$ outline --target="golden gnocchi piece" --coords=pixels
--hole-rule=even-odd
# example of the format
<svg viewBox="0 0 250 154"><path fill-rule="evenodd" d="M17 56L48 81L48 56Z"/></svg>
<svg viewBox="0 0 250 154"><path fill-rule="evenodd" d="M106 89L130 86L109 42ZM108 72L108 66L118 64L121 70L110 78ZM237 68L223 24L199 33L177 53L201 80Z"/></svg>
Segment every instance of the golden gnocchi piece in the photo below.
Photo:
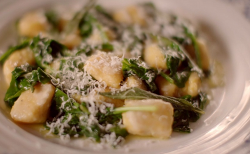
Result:
<svg viewBox="0 0 250 154"><path fill-rule="evenodd" d="M115 56L111 56L110 54L103 52L98 52L98 53L92 56L87 60L85 64L84 69L85 70L96 79L99 81L104 81L107 85L108 86L114 88L119 88L121 83L123 79L122 65L121 60L119 57Z"/></svg>
<svg viewBox="0 0 250 154"><path fill-rule="evenodd" d="M179 90L179 94L180 96L191 95L193 97L197 96L199 92L201 85L201 80L197 73L196 72L192 72L190 75L189 79L188 80L185 84L185 87L184 88L180 88Z"/></svg>
<svg viewBox="0 0 250 154"><path fill-rule="evenodd" d="M153 112L147 111L129 111L122 114L123 122L125 127L130 134L138 135L143 136L149 136L161 138L169 138L172 132L173 116L173 108L171 104L157 99L149 99L145 100L125 100L125 106L127 107L142 106L156 106L157 110Z"/></svg>
<svg viewBox="0 0 250 154"><path fill-rule="evenodd" d="M20 20L18 24L18 31L19 35L29 37L33 37L39 34L39 33L47 31L49 28L49 24L43 12L38 11L36 12L31 12L23 16Z"/></svg>
<svg viewBox="0 0 250 154"><path fill-rule="evenodd" d="M51 84L47 83L48 84L44 84L38 83L38 84L34 86L35 89L33 93L31 90L24 91L16 101L13 106L10 113L11 116L14 121L24 123L43 123L46 121L53 96L55 91L55 87Z"/></svg>
<svg viewBox="0 0 250 154"><path fill-rule="evenodd" d="M115 36L115 34L109 29L105 27L101 27L101 29L95 28L94 29L91 35L90 36L87 40L88 43L94 45L98 45L114 40Z"/></svg>
<svg viewBox="0 0 250 154"><path fill-rule="evenodd" d="M35 58L33 52L28 48L23 48L25 49L18 50L11 54L5 62L3 66L3 72L5 79L6 83L9 85L11 81L12 77L12 73L11 73L15 68L16 67L23 65L27 63L31 65L35 65Z"/></svg>
<svg viewBox="0 0 250 154"><path fill-rule="evenodd" d="M210 66L210 60L208 52L207 46L203 40L199 39L197 40L201 54L202 64L202 69L205 70L209 70Z"/></svg>
<svg viewBox="0 0 250 154"><path fill-rule="evenodd" d="M132 19L132 22L135 24L137 24L141 26L146 26L147 22L146 23L146 18L147 18L145 13L143 9L137 6L129 6L127 9L127 11Z"/></svg>
<svg viewBox="0 0 250 154"><path fill-rule="evenodd" d="M166 59L164 54L162 50L157 44L153 43L152 44L146 45L144 52L144 58L146 63L151 67L153 67L159 69L167 69Z"/></svg>
<svg viewBox="0 0 250 154"><path fill-rule="evenodd" d="M147 90L147 87L146 86L141 79L136 76L130 76L126 78L125 83L128 88L137 87L144 90Z"/></svg>
<svg viewBox="0 0 250 154"><path fill-rule="evenodd" d="M117 11L113 13L113 16L114 20L118 22L119 23L123 24L130 25L132 24L132 20L128 12L124 9L121 9L117 10Z"/></svg>
<svg viewBox="0 0 250 154"><path fill-rule="evenodd" d="M82 41L82 39L80 35L76 32L74 33L73 33L66 35L62 36L61 41L60 39L60 43L61 43L70 49L72 49L77 46L79 46Z"/></svg>
<svg viewBox="0 0 250 154"><path fill-rule="evenodd" d="M146 19L147 17L143 9L137 6L130 6L124 9L120 9L114 12L113 15L114 20L122 24L131 25L131 24L135 24L141 26L146 26L147 24Z"/></svg>
<svg viewBox="0 0 250 154"><path fill-rule="evenodd" d="M161 95L168 96L176 96L178 91L178 87L176 85L169 82L167 80L160 76L157 76L156 80L155 81L157 86L159 90L159 92Z"/></svg>

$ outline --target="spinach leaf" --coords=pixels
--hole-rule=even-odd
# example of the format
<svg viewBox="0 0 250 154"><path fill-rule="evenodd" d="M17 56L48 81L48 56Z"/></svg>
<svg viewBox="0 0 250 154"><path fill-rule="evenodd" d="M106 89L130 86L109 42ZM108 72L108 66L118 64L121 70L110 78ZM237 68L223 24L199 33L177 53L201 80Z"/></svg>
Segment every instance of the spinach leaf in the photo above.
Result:
<svg viewBox="0 0 250 154"><path fill-rule="evenodd" d="M201 114L196 112L179 109L175 109L174 111L174 115L173 130L179 132L185 132L190 133L191 131L190 127L189 126L190 122L195 122L200 118ZM185 99L192 103L192 105L201 108L199 109L204 109L204 107L208 100L206 94L201 92L199 95L193 98L192 97L188 95L183 97L183 99Z"/></svg>
<svg viewBox="0 0 250 154"><path fill-rule="evenodd" d="M42 38L39 36L35 37L34 37L30 46L35 56L36 64L37 62L38 66L44 69L45 68L49 68L49 64L52 63L53 59L59 56L59 55L64 56L68 56L70 55L66 47L63 45L54 40L46 38Z"/></svg>
<svg viewBox="0 0 250 154"><path fill-rule="evenodd" d="M102 14L107 18L111 20L113 20L113 18L111 14L100 5L97 5L96 4L95 9L98 13Z"/></svg>
<svg viewBox="0 0 250 154"><path fill-rule="evenodd" d="M96 142L100 142L100 137L101 139L102 133L100 127L96 124L92 125L91 127L87 127L82 125L79 126L81 129L79 133L79 135L83 135L87 137L92 137L94 138Z"/></svg>
<svg viewBox="0 0 250 154"><path fill-rule="evenodd" d="M44 84L50 81L50 77L45 74L45 73L42 69L38 68L36 69L38 70L32 70L34 69L30 66L25 67L27 68L21 67L16 67L14 71L12 73L12 79L10 85L5 95L5 96L4 100L9 107L12 107L14 103L21 94L22 92L31 89L33 92L34 90L34 86L39 82Z"/></svg>
<svg viewBox="0 0 250 154"><path fill-rule="evenodd" d="M56 31L57 33L59 31L58 27L59 29L59 15L54 10L50 10L45 12L45 17L46 17L48 22L52 25L52 30Z"/></svg>
<svg viewBox="0 0 250 154"><path fill-rule="evenodd" d="M122 68L124 76L127 77L132 75L136 75L141 79L146 82L147 85L150 90L151 91L153 92L157 90L157 88L154 82L155 79L157 74L156 71L157 70L147 68L144 66L143 66L142 62L137 59L128 59L124 58L124 60L122 62Z"/></svg>
<svg viewBox="0 0 250 154"><path fill-rule="evenodd" d="M151 19L155 19L157 15L157 13L158 13L156 8L154 4L151 2L144 2L146 3L142 3L141 5L144 9L145 13L146 11L147 16L153 18Z"/></svg>
<svg viewBox="0 0 250 154"><path fill-rule="evenodd" d="M15 104L14 103L20 95L23 90L24 92L24 89L21 90L19 87L19 85L20 81L16 80L20 75L21 77L21 75L26 73L27 72L19 67L17 67L12 73L12 78L9 88L8 88L4 98L4 100L7 106L11 107Z"/></svg>
<svg viewBox="0 0 250 154"><path fill-rule="evenodd" d="M59 70L63 70L64 69L69 70L73 72L77 69L80 71L83 71L84 63L82 62L80 57L72 57L65 59L61 59L60 62L60 66Z"/></svg>
<svg viewBox="0 0 250 154"><path fill-rule="evenodd" d="M114 126L109 129L109 130L110 131L105 133L114 132L116 135L116 137L122 136L120 137L126 137L128 134L127 130L119 125L117 124L122 120L122 116L121 113L115 113L115 112L110 110L110 108L106 108L106 113L104 113L98 112L97 114L97 118L99 122L99 124L111 124Z"/></svg>
<svg viewBox="0 0 250 154"><path fill-rule="evenodd" d="M79 25L78 29L79 27L81 37L85 39L89 37L92 34L94 26L94 22L97 22L95 18L91 15L85 15L81 20L79 24Z"/></svg>
<svg viewBox="0 0 250 154"><path fill-rule="evenodd" d="M102 95L110 98L117 99L139 99L137 100L144 99L161 99L164 101L171 103L175 110L176 109L180 109L190 111L192 111L196 113L203 114L204 112L203 110L198 107L194 106L193 105L191 102L185 99L173 97L164 96L155 94L138 88L136 87L123 91L118 91L114 93L110 92L106 92L100 93Z"/></svg>
<svg viewBox="0 0 250 154"><path fill-rule="evenodd" d="M179 66L180 62L184 62L186 60L188 61L188 65L190 68L190 70L196 71L200 76L204 76L203 72L197 64L193 61L185 50L178 44L174 41L168 38L154 35L150 34L150 38L155 42L157 42L162 49L164 52L165 50L165 55L167 59L167 66L170 71L171 76L172 75L176 73Z"/></svg>
<svg viewBox="0 0 250 154"><path fill-rule="evenodd" d="M185 60L185 56L179 45L175 42L167 38L163 37L162 37L151 35L151 39L152 39L159 44L159 45L163 51L165 55L166 59L166 63L167 67L170 71L170 75L172 75L176 73L177 69L178 69L181 62Z"/></svg>
<svg viewBox="0 0 250 154"><path fill-rule="evenodd" d="M87 17L88 13L90 10L91 9L95 6L96 0L89 0L80 11L78 11L70 22L69 21L65 28L65 33L68 34L69 34L76 30L80 27L81 27L80 24L81 26L80 22L85 18L86 15Z"/></svg>
<svg viewBox="0 0 250 154"><path fill-rule="evenodd" d="M98 125L94 124L91 126L89 126L81 124L80 117L83 115L88 115L89 113L85 103L83 102L79 104L74 99L69 97L67 94L60 90L61 89L56 88L55 95L53 99L52 105L51 107L50 116L54 117L56 117L51 120L47 120L46 129L51 129L50 125L59 121L60 122L53 131L54 134L64 135L68 134L68 135L72 136L77 135L89 137L93 137L96 141L100 141L101 130L100 129ZM64 131L60 134L59 134L58 130L60 130L60 129ZM59 125L64 123L66 123L64 122L68 123L65 125Z"/></svg>
<svg viewBox="0 0 250 154"><path fill-rule="evenodd" d="M172 126L173 130L173 131L177 132L181 132L190 133L191 131L190 126L189 128L189 123L190 125L188 118L189 120L189 115L187 111L183 110L181 110L175 109L174 112L174 121Z"/></svg>
<svg viewBox="0 0 250 154"><path fill-rule="evenodd" d="M186 43L186 38L182 37L174 36L170 38L172 38L172 39L178 42L178 43L182 45Z"/></svg>
<svg viewBox="0 0 250 154"><path fill-rule="evenodd" d="M170 71L171 76L172 75L176 73L180 63L181 63L181 59L178 58L180 57L176 57L169 55L167 55L167 66Z"/></svg>
<svg viewBox="0 0 250 154"><path fill-rule="evenodd" d="M119 136L126 137L128 134L129 136L129 134L126 129L121 127L117 125L116 125L110 129L110 131L115 133L117 135L115 136Z"/></svg>
<svg viewBox="0 0 250 154"><path fill-rule="evenodd" d="M159 74L170 83L174 84L180 88L186 87L185 86L185 84L189 77L191 73L190 71L179 71L177 72L173 75L171 76L166 74L162 72Z"/></svg>
<svg viewBox="0 0 250 154"><path fill-rule="evenodd" d="M195 35L185 26L183 26L184 32L187 37L190 38L191 41L195 51L196 61L196 62L200 69L201 67L202 69L202 62L201 55L198 43L197 44L197 39Z"/></svg>
<svg viewBox="0 0 250 154"><path fill-rule="evenodd" d="M121 114L115 114L109 109L111 108L106 108L106 113L104 113L98 112L97 115L98 120L100 124L108 123L113 124L118 123L122 118Z"/></svg>
<svg viewBox="0 0 250 154"><path fill-rule="evenodd" d="M100 5L96 5L95 8L95 12L92 14L95 14L95 18L96 18L98 22L100 22L101 25L105 25L105 27L107 27L115 33L112 33L116 35L116 37L120 35L121 35L122 31L123 33L124 27L122 27L119 23L114 20L112 14Z"/></svg>
<svg viewBox="0 0 250 154"><path fill-rule="evenodd" d="M0 58L0 63L3 64L8 57L14 52L17 50L19 50L29 46L30 42L30 39L27 39L25 40L19 44L15 46L9 48Z"/></svg>
<svg viewBox="0 0 250 154"><path fill-rule="evenodd" d="M56 88L55 93L53 100L53 114L55 113L59 114L64 113L69 113L76 114L81 113L79 114L84 114L88 113L88 110L86 109L86 105L83 101L81 104L77 103L74 99L69 97L67 94L60 90L61 89ZM82 109L85 108L84 110Z"/></svg>
<svg viewBox="0 0 250 154"><path fill-rule="evenodd" d="M95 28L97 29L103 42L106 43L108 42L108 37L105 31L104 30L103 26L93 15L87 14L85 15L84 15L79 24L78 29L79 27L81 37L84 39L88 38L93 32Z"/></svg>
<svg viewBox="0 0 250 154"><path fill-rule="evenodd" d="M180 88L184 88L185 86L185 84L189 77L191 73L190 71L181 71L183 72L178 72L173 76L173 80L174 80L176 85Z"/></svg>
<svg viewBox="0 0 250 154"><path fill-rule="evenodd" d="M94 50L95 49L90 46L90 45L87 45L82 48L78 49L78 53L77 51L76 56L78 56L82 54L87 55L85 56L89 56L93 54Z"/></svg>
<svg viewBox="0 0 250 154"><path fill-rule="evenodd" d="M89 125L86 120L89 118L90 113L88 110L87 103L83 102L78 104L74 99L70 97L65 93L56 87L55 95L52 103L50 115L51 118L47 120L46 128L51 129L54 134L75 136L74 135L89 137L94 138L96 142L100 142L100 138L106 134L110 134L111 132L115 133L117 138L120 136L124 137L128 135L127 131L117 124L120 122L122 117L121 114L114 114L108 106L105 113L102 113L99 109L96 115L98 122L95 122ZM100 125L104 126L108 124L112 124L115 126L108 130L104 130L100 128Z"/></svg>
<svg viewBox="0 0 250 154"><path fill-rule="evenodd" d="M108 52L109 51L113 51L114 49L113 45L109 43L103 43L101 47L101 50Z"/></svg>

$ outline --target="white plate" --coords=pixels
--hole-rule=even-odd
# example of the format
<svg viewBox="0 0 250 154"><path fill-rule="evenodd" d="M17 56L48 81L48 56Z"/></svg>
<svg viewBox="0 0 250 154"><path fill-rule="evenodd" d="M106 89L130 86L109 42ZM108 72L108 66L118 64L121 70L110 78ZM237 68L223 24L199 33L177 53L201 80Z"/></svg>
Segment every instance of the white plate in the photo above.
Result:
<svg viewBox="0 0 250 154"><path fill-rule="evenodd" d="M233 153L240 149L242 153L247 153L250 148L249 137L250 129L250 60L250 27L246 20L237 12L228 5L216 0L158 0L153 2L161 9L174 12L191 17L203 25L202 28L210 41L210 45L212 50L212 57L222 63L225 71L225 86L214 90L214 99L205 110L206 112L199 121L191 125L194 130L191 134L187 134L173 133L172 138L168 140L136 139L131 141L123 148L107 150L108 149L102 149L97 145L87 146L79 145L83 143L78 141L75 145L56 141L49 139L44 139L43 135L29 129L25 126L20 127L11 121L8 113L5 109L3 99L6 88L4 84L2 74L0 76L0 102L1 106L0 119L0 153L15 153L22 154L33 153L42 154L47 153L59 154L69 153L73 154L84 153L129 153L161 153ZM23 0L21 1L10 1L0 2L0 48L4 50L14 42L14 27L8 26L24 13L36 8L48 6L52 1L47 0L41 1ZM132 0L120 1L111 0L99 1L109 7L122 7L126 5L136 3ZM57 0L53 2L63 3ZM74 1L69 2L74 4Z"/></svg>

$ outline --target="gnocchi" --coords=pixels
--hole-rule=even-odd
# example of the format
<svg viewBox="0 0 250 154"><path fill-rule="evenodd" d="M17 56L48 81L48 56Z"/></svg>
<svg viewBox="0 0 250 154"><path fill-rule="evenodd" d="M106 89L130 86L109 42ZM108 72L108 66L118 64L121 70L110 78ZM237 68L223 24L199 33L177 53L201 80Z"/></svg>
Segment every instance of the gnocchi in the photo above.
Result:
<svg viewBox="0 0 250 154"><path fill-rule="evenodd" d="M162 138L168 138L170 137L172 132L173 114L173 108L171 104L167 102L165 102L161 100L148 99L146 100L125 100L125 105L126 107L137 106L149 106L151 105L157 107L157 109L155 112L135 111L129 111L125 113L122 114L124 124L129 133L137 135L146 136L150 136Z"/></svg>
<svg viewBox="0 0 250 154"><path fill-rule="evenodd" d="M199 30L192 26L192 23L177 16L160 11L151 3L142 3L115 10L108 10L99 5L94 4L94 1L90 1L81 9L71 12L69 8L60 11L56 10L34 11L21 16L17 25L17 31L20 38L25 39L26 45L21 40L18 45L10 48L0 59L0 63L3 64L3 72L6 82L10 85L3 100L11 108L10 115L14 122L32 124L38 123L45 125L49 133L57 134L60 138L81 137L90 138L94 141L110 144L114 147L123 143L127 135L145 136L168 139L174 131L190 133L192 129L190 123L195 119L199 119L208 99L203 83L206 79L210 79L213 84L219 84L220 80L216 80L209 75L218 74L218 70L211 71L209 50L205 40L198 34ZM212 72L207 76L203 75L210 71Z"/></svg>
<svg viewBox="0 0 250 154"><path fill-rule="evenodd" d="M33 88L35 88L33 93L30 89L22 93L18 99L17 99L12 108L10 114L13 120L17 122L28 123L44 123L48 117L49 111L51 104L52 99L54 95L55 88L53 85L49 84L38 84Z"/></svg>
<svg viewBox="0 0 250 154"><path fill-rule="evenodd" d="M6 83L9 85L11 81L12 77L12 76L11 72L17 67L23 65L27 63L31 65L35 65L35 58L33 52L28 48L23 48L25 49L18 50L11 54L5 62L3 66L3 72L5 79Z"/></svg>
<svg viewBox="0 0 250 154"><path fill-rule="evenodd" d="M49 25L47 20L43 13L39 11L35 12L28 13L21 18L18 24L18 31L21 36L32 37L33 37L39 34L40 33L47 31L49 29Z"/></svg>

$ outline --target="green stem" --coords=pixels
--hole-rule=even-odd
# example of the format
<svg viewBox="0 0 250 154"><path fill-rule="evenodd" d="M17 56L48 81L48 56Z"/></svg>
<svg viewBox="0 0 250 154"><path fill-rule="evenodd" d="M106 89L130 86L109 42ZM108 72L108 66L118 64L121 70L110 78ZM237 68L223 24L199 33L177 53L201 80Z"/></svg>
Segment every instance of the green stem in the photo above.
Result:
<svg viewBox="0 0 250 154"><path fill-rule="evenodd" d="M169 76L166 74L162 72L159 74L170 83L175 84L174 80Z"/></svg>
<svg viewBox="0 0 250 154"><path fill-rule="evenodd" d="M148 111L153 112L157 110L157 107L155 106L135 106L131 107L123 107L115 108L113 112L113 114L119 114L129 111Z"/></svg>

